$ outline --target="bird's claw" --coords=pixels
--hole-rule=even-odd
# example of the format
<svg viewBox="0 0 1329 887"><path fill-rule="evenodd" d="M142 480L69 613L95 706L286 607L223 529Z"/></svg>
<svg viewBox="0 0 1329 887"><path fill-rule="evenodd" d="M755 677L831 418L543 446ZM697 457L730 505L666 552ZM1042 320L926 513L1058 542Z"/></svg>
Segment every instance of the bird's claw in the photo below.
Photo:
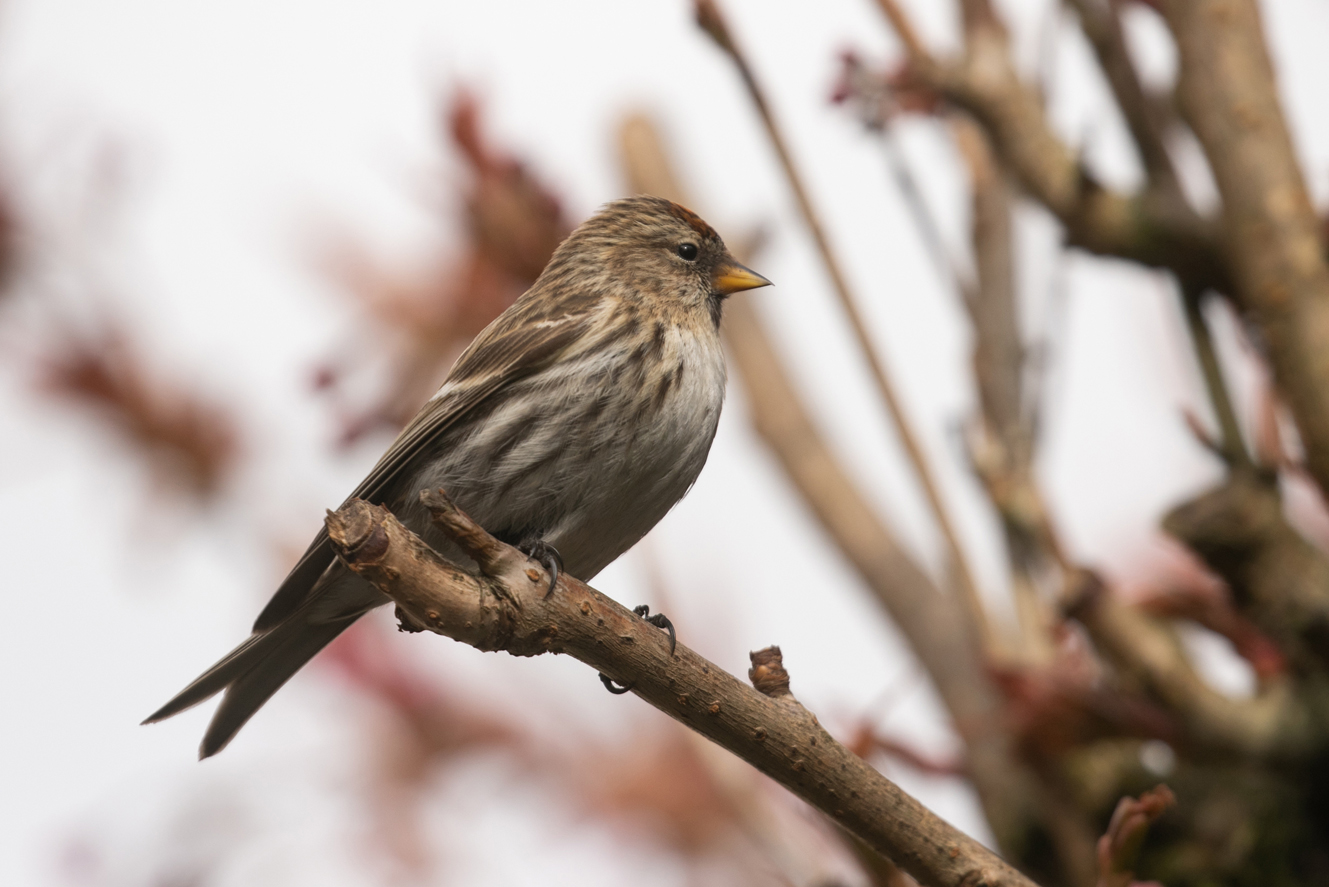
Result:
<svg viewBox="0 0 1329 887"><path fill-rule="evenodd" d="M621 685L616 684L614 680L606 674L602 672L598 674L602 683L611 694L618 695L626 694L632 690L635 684Z"/></svg>
<svg viewBox="0 0 1329 887"><path fill-rule="evenodd" d="M662 613L651 614L649 606L644 604L634 608L633 613L651 625L667 632L669 636L669 643L670 655L674 655L677 640L675 629L671 621ZM619 685L609 676L602 672L598 675L606 690L615 695L621 695L630 692L636 684Z"/></svg>
<svg viewBox="0 0 1329 887"><path fill-rule="evenodd" d="M668 633L670 646L670 656L674 654L676 648L677 638L675 629L671 621L662 613L650 614L650 607L644 604L634 608L633 612L648 623Z"/></svg>
<svg viewBox="0 0 1329 887"><path fill-rule="evenodd" d="M530 558L540 563L550 577L549 585L544 597L548 598L555 590L560 574L563 570L563 560L556 548L542 539L536 539L517 546L520 550Z"/></svg>

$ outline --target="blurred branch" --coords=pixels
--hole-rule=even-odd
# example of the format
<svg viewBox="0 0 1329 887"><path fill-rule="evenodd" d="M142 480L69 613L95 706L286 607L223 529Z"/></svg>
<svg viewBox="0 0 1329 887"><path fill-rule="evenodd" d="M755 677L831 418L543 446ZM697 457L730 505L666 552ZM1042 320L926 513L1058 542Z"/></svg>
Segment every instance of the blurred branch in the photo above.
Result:
<svg viewBox="0 0 1329 887"><path fill-rule="evenodd" d="M1011 62L1007 33L988 0L966 0L961 4L967 52L961 63L948 66L933 60L924 50L894 0L878 0L893 26L908 31L909 73L975 114L1002 160L1033 195L1064 222L1074 244L1095 248L1076 239L1075 214L1098 200L1103 208L1137 199L1165 211L1174 230L1197 232L1206 226L1188 205L1163 137L1164 125L1145 95L1127 47L1115 3L1110 0L1070 0L1125 117L1148 176L1148 186L1138 198L1117 197L1104 191L1048 128L1037 91L1021 83ZM1166 248L1166 260L1111 250L1122 256L1172 269L1182 281L1184 308L1204 381L1222 432L1221 455L1232 466L1250 465L1229 395L1199 305L1207 289L1221 284L1216 257L1183 250L1144 215L1125 221L1140 228L1136 233ZM983 186L991 194L994 164L986 158L983 135L957 124L957 140L969 164L975 186L975 220L998 217L982 208ZM992 230L975 232L976 257L980 263L1003 255L1000 232ZM981 354L984 327L995 315L974 319ZM994 366L977 366L981 395L985 376ZM989 272L987 286L1002 278Z"/></svg>
<svg viewBox="0 0 1329 887"><path fill-rule="evenodd" d="M1201 559L1227 583L1239 608L1303 670L1329 668L1329 557L1305 540L1287 521L1275 481L1251 471L1233 472L1224 483L1173 509L1163 520L1164 529L1198 554Z"/></svg>
<svg viewBox="0 0 1329 887"><path fill-rule="evenodd" d="M971 302L975 296L974 283L958 265L946 246L939 224L930 209L904 152L889 122L885 122L879 131L891 173L920 234L939 271L954 287L963 302Z"/></svg>
<svg viewBox="0 0 1329 887"><path fill-rule="evenodd" d="M860 349L867 361L878 392L887 407L947 549L948 558L955 571L960 592L965 602L968 619L973 623L980 643L987 645L990 639L988 621L958 536L936 481L933 469L915 433L878 353L880 349L871 340L848 283L832 248L781 130L745 57L736 44L714 0L694 0L698 23L733 61L754 105L759 113L806 225L820 254L838 299L849 320Z"/></svg>
<svg viewBox="0 0 1329 887"><path fill-rule="evenodd" d="M892 28L904 46L907 56L913 59L927 57L927 49L915 30L911 21L907 18L894 0L878 0L878 6L890 24Z"/></svg>
<svg viewBox="0 0 1329 887"><path fill-rule="evenodd" d="M1042 577L1059 573L1063 582L1069 568L1034 471L1035 412L1025 394L1026 352L1020 327L1015 278L1011 188L983 130L967 117L957 115L951 123L956 143L969 171L972 195L972 240L977 276L972 296L966 303L974 338L973 369L980 414L967 439L971 464L999 516L1012 575L1011 588L1022 633L1018 655L1026 663L1047 664L1053 656L1052 631L1058 619L1039 588Z"/></svg>
<svg viewBox="0 0 1329 887"><path fill-rule="evenodd" d="M848 747L861 757L868 758L878 754L924 774L934 776L968 777L963 761L947 758L933 758L908 744L883 734L866 721L858 726L846 743Z"/></svg>
<svg viewBox="0 0 1329 887"><path fill-rule="evenodd" d="M1302 434L1308 468L1323 493L1329 493L1329 408L1324 397L1329 388L1329 273L1319 221L1311 205L1284 117L1258 9L1251 0L1162 0L1157 4L1173 34L1180 52L1178 94L1182 113L1203 146L1223 201L1226 251L1230 257L1235 286L1227 290L1251 314L1266 343L1276 379Z"/></svg>
<svg viewBox="0 0 1329 887"><path fill-rule="evenodd" d="M1078 587L1067 601L1067 613L1085 626L1097 647L1125 673L1136 678L1179 716L1185 733L1184 741L1191 749L1269 761L1302 759L1326 741L1324 717L1316 714L1316 705L1303 700L1287 679L1269 683L1254 699L1240 700L1224 696L1207 685L1195 671L1175 635L1164 624L1113 596L1096 576L1084 570Z"/></svg>
<svg viewBox="0 0 1329 887"><path fill-rule="evenodd" d="M891 175L927 249L946 283L953 285L965 303L974 299L974 284L956 262L947 247L939 223L929 207L904 151L895 135L892 124L894 117L915 104L903 88L870 70L854 52L848 51L841 55L841 74L830 99L835 104L852 102L864 127L881 141ZM930 112L936 109L931 95L921 95L917 110Z"/></svg>
<svg viewBox="0 0 1329 887"><path fill-rule="evenodd" d="M1081 28L1093 49L1134 141L1148 179L1163 191L1183 199L1179 179L1165 142L1165 121L1159 119L1158 104L1151 101L1146 94L1129 51L1119 14L1120 0L1066 0L1077 12Z"/></svg>
<svg viewBox="0 0 1329 887"><path fill-rule="evenodd" d="M1026 660L1047 660L1051 654L1049 635L1055 617L1038 592L1038 575L1044 566L1064 561L1032 472L1035 412L1025 395L1026 352L1020 328L1014 269L1011 190L1006 173L993 155L985 132L969 116L952 114L950 121L958 151L968 168L972 194L971 233L976 279L970 280L959 272L944 250L932 215L888 136L888 121L909 105L911 93L898 80L870 74L854 54L844 54L841 76L832 100L852 101L863 124L887 140L906 203L925 241L955 287L974 334L973 369L980 413L968 440L970 461L1001 518L1012 572L1012 586L1024 635L1018 647ZM934 105L922 100L917 106L935 112ZM970 8L971 18L981 19L980 11Z"/></svg>
<svg viewBox="0 0 1329 887"><path fill-rule="evenodd" d="M1022 387L1025 351L1021 335L1015 281L1011 211L1012 197L1005 173L992 156L986 136L972 122L960 117L953 123L957 146L968 168L972 193L971 237L978 283L967 307L975 337L973 368L982 416L1018 461L1030 448L1022 421L1024 415Z"/></svg>
<svg viewBox="0 0 1329 887"><path fill-rule="evenodd" d="M671 653L666 635L580 581L563 576L553 594L546 594L547 576L521 552L493 538L438 491L424 491L420 499L432 513L435 526L479 565L480 575L472 575L438 555L383 508L356 499L327 518L328 530L336 551L346 565L395 601L405 628L431 630L487 651L502 650L520 656L565 652L629 687L647 702L751 763L928 885L1032 886L1031 882L972 839L945 823L839 743L792 697L777 647L753 654L753 690L681 644Z"/></svg>
<svg viewBox="0 0 1329 887"><path fill-rule="evenodd" d="M7 300L13 293L16 285L23 276L28 262L30 223L20 211L11 172L0 170L0 302Z"/></svg>
<svg viewBox="0 0 1329 887"><path fill-rule="evenodd" d="M1035 667L993 667L994 677L1009 700L1006 717L1007 727L1016 736L1022 755L1046 776L1052 773L1051 764L1071 752L1105 738L1142 738L1176 742L1178 730L1173 716L1129 686L1106 680L1100 663L1085 644L1062 643L1053 660ZM1062 632L1063 636L1075 637L1072 632Z"/></svg>
<svg viewBox="0 0 1329 887"><path fill-rule="evenodd" d="M1026 192L1062 221L1070 244L1095 253L1131 259L1153 267L1171 268L1181 275L1223 289L1226 270L1210 223L1196 215L1178 192L1152 184L1136 195L1109 190L1082 165L1074 152L1051 131L1038 92L1021 81L1012 62L1005 30L986 2L967 0L962 7L965 12L965 52L959 61L940 61L927 52L895 0L878 0L878 4L906 46L910 77L973 114L987 132L998 155Z"/></svg>
<svg viewBox="0 0 1329 887"><path fill-rule="evenodd" d="M1247 449L1206 319L1203 314L1204 292L1184 280L1182 286L1182 300L1187 326L1207 393L1220 429L1218 453L1231 469L1250 470L1255 466Z"/></svg>
<svg viewBox="0 0 1329 887"><path fill-rule="evenodd" d="M1271 637L1235 608L1228 586L1215 579L1212 583L1171 586L1150 591L1135 602L1142 610L1156 617L1187 620L1205 628L1228 640L1237 654L1249 664L1260 684L1286 673L1288 669L1287 656Z"/></svg>

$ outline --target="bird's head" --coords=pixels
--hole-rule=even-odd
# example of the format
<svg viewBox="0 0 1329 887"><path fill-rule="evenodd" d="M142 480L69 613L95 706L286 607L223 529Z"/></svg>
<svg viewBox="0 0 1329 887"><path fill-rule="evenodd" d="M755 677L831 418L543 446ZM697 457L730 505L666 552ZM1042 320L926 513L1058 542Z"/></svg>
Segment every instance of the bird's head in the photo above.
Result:
<svg viewBox="0 0 1329 887"><path fill-rule="evenodd" d="M743 290L770 285L770 281L740 264L729 252L719 235L696 214L677 204L659 197L639 196L611 202L573 232L554 254L545 273L581 282L585 295L657 301L659 306L691 313L705 311L718 323L722 299Z"/></svg>

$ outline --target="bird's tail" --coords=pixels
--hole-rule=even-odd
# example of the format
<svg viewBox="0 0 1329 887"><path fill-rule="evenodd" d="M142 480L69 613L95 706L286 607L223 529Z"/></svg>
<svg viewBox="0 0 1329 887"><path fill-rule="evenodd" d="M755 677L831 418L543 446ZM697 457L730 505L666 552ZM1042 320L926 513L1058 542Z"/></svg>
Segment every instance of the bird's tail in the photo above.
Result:
<svg viewBox="0 0 1329 887"><path fill-rule="evenodd" d="M256 633L213 666L142 723L146 724L166 719L199 703L224 690L225 694L200 745L200 759L209 757L223 749L256 711L308 661L354 622L363 611L326 621L310 621L308 608L301 608L267 631Z"/></svg>

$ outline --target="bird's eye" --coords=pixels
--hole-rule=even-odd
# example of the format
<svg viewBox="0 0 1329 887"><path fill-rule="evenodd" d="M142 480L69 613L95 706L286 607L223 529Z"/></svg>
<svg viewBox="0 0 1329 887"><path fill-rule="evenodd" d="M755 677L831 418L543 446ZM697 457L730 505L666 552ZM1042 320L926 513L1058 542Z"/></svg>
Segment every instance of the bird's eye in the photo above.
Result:
<svg viewBox="0 0 1329 887"><path fill-rule="evenodd" d="M681 243L677 248L677 252L680 257L689 262L697 260L699 251L697 245L690 242Z"/></svg>

